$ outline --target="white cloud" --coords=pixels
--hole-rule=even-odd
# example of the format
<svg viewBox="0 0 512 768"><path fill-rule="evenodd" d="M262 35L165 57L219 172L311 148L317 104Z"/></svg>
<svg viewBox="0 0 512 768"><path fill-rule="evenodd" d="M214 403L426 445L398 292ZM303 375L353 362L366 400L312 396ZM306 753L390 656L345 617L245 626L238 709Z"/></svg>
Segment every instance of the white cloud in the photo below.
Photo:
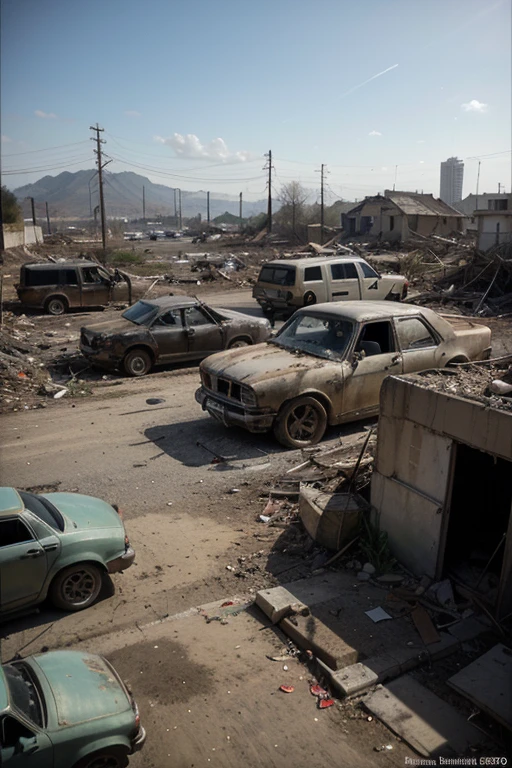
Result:
<svg viewBox="0 0 512 768"><path fill-rule="evenodd" d="M418 162L421 164L424 164L424 161L422 160Z"/></svg>
<svg viewBox="0 0 512 768"><path fill-rule="evenodd" d="M9 136L1 134L1 143L11 143L12 141L12 140Z"/></svg>
<svg viewBox="0 0 512 768"><path fill-rule="evenodd" d="M141 113L135 110L127 110L123 113L127 116L132 117L140 117L141 115Z"/></svg>
<svg viewBox="0 0 512 768"><path fill-rule="evenodd" d="M58 119L57 115L54 113L45 113L44 111L40 110L35 110L34 114L38 117L44 119Z"/></svg>
<svg viewBox="0 0 512 768"><path fill-rule="evenodd" d="M488 105L477 100L473 99L467 103L463 103L461 106L462 109L467 112L476 112L483 113L487 111Z"/></svg>
<svg viewBox="0 0 512 768"><path fill-rule="evenodd" d="M200 159L213 160L230 163L246 162L253 158L252 154L246 151L231 152L222 138L216 138L206 144L202 144L198 137L193 134L182 135L178 133L174 133L171 137L165 138L159 136L155 136L156 141L172 148L177 156L189 159Z"/></svg>
<svg viewBox="0 0 512 768"><path fill-rule="evenodd" d="M367 135L372 136L382 136L382 133L378 131L373 130Z"/></svg>
<svg viewBox="0 0 512 768"><path fill-rule="evenodd" d="M422 144L426 142L423 140L418 140L417 142L418 144Z"/></svg>

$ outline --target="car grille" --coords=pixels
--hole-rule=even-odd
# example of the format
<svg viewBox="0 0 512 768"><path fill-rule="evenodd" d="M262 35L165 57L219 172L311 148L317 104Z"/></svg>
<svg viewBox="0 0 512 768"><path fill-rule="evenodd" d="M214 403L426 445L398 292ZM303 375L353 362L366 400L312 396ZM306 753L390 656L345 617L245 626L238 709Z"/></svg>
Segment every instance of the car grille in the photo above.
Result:
<svg viewBox="0 0 512 768"><path fill-rule="evenodd" d="M210 391L239 402L241 401L241 386L240 384L229 379L214 376L202 371L201 375L203 386Z"/></svg>

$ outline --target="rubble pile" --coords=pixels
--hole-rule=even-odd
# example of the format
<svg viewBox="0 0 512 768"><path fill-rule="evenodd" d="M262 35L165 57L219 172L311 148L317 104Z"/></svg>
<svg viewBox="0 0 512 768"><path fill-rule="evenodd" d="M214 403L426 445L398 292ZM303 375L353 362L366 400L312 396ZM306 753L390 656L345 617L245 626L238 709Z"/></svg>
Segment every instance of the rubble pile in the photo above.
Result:
<svg viewBox="0 0 512 768"><path fill-rule="evenodd" d="M0 411L26 409L44 406L38 399L36 395L49 394L53 387L50 375L44 364L38 360L38 349L26 339L22 331L2 328L0 332ZM22 317L19 322L23 323Z"/></svg>
<svg viewBox="0 0 512 768"><path fill-rule="evenodd" d="M512 355L492 362L460 364L452 368L428 371L415 374L409 374L409 378L413 379L419 384L449 394L481 402L487 406L503 410L512 411Z"/></svg>

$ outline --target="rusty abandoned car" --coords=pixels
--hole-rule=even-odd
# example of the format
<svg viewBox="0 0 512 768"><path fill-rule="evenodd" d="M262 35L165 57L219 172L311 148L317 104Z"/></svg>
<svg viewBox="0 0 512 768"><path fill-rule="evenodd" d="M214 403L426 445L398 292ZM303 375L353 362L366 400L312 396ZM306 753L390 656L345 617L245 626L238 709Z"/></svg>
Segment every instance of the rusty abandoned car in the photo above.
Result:
<svg viewBox="0 0 512 768"><path fill-rule="evenodd" d="M97 323L81 329L80 350L92 364L109 369L123 369L129 376L141 376L146 374L157 364L194 360L199 360L217 351L256 344L266 340L272 335L268 320L224 309L213 309L195 298L179 296L168 296L152 300L141 300L125 311L119 319Z"/></svg>
<svg viewBox="0 0 512 768"><path fill-rule="evenodd" d="M315 444L321 440L327 427L378 414L380 388L385 377L390 374L407 373L490 357L491 330L462 316L439 315L429 309L389 302L369 302L355 301L338 304L324 304L298 310L270 341L250 350L233 350L212 355L199 366L202 385L196 392L196 399L203 409L226 426L238 425L252 432L265 432L272 429L279 442L288 447L297 448Z"/></svg>
<svg viewBox="0 0 512 768"><path fill-rule="evenodd" d="M131 282L128 276L118 270L111 272L104 267L92 261L78 259L55 263L27 263L20 268L20 283L15 286L20 301L24 307L43 310L51 315L62 315L70 309L77 308L87 309L105 306L112 302L123 302L132 303Z"/></svg>

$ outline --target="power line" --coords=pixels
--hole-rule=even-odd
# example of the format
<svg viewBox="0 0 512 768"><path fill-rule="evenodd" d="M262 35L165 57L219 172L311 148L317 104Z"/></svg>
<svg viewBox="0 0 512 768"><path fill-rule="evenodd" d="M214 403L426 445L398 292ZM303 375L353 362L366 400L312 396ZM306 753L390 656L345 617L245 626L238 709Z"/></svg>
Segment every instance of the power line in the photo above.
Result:
<svg viewBox="0 0 512 768"><path fill-rule="evenodd" d="M87 144L87 140L85 140L68 144L60 145L53 147L35 150L31 150L17 153L3 153L3 157L10 157L36 153L62 149L67 147L80 145Z"/></svg>
<svg viewBox="0 0 512 768"><path fill-rule="evenodd" d="M39 173L47 171L55 170L81 164L85 162L90 161L89 157L77 160L74 162L68 161L62 165L56 165L45 167L41 167L26 169L18 169L2 170L2 175L25 175L35 173Z"/></svg>

